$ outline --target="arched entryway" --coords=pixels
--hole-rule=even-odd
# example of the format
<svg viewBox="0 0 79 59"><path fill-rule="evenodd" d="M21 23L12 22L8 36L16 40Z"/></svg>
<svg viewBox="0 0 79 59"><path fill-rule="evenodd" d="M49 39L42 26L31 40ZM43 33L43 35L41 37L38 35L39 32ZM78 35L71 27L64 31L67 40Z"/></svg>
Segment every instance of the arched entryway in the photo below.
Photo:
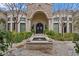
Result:
<svg viewBox="0 0 79 59"><path fill-rule="evenodd" d="M43 33L43 28L44 30L43 25L42 23L38 23L37 25L36 23L36 33Z"/></svg>
<svg viewBox="0 0 79 59"><path fill-rule="evenodd" d="M44 31L48 26L48 19L45 13L41 11L38 11L34 13L32 17L31 24L31 29L35 29L33 30L37 33L43 33Z"/></svg>

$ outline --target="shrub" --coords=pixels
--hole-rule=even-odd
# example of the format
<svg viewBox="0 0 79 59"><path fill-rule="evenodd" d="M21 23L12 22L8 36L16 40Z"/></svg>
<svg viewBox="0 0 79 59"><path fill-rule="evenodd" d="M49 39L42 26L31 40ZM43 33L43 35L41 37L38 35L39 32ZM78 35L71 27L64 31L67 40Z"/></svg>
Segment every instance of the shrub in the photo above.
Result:
<svg viewBox="0 0 79 59"><path fill-rule="evenodd" d="M79 41L79 34L75 33L73 33L74 39L73 37L74 41Z"/></svg>
<svg viewBox="0 0 79 59"><path fill-rule="evenodd" d="M75 42L75 46L74 46L76 53L79 53L79 41L75 41L74 44Z"/></svg>
<svg viewBox="0 0 79 59"><path fill-rule="evenodd" d="M3 55L7 50L10 45L11 48L13 43L17 43L21 42L25 39L29 38L32 34L31 32L16 32L4 31L0 31L0 55Z"/></svg>
<svg viewBox="0 0 79 59"><path fill-rule="evenodd" d="M11 34L13 33L9 31L6 32L6 38L5 36L6 40L6 42L11 48L14 41L13 37L15 37Z"/></svg>
<svg viewBox="0 0 79 59"><path fill-rule="evenodd" d="M64 33L63 38L64 40L69 41L73 41L74 38L73 33Z"/></svg>
<svg viewBox="0 0 79 59"><path fill-rule="evenodd" d="M35 33L35 30L33 29L31 29L32 33Z"/></svg>
<svg viewBox="0 0 79 59"><path fill-rule="evenodd" d="M44 34L48 33L49 31L50 30L46 29L44 30Z"/></svg>
<svg viewBox="0 0 79 59"><path fill-rule="evenodd" d="M7 50L8 49L8 45L5 40L4 37L5 39L6 33L7 32L0 31L0 55L4 55L4 54Z"/></svg>
<svg viewBox="0 0 79 59"><path fill-rule="evenodd" d="M63 41L63 37L62 37L61 33L55 33L54 38L56 40L58 40Z"/></svg>
<svg viewBox="0 0 79 59"><path fill-rule="evenodd" d="M57 33L53 31L48 31L45 33L49 36L48 37L56 40L65 41L75 41L79 40L79 34L73 33L65 33L64 32L63 37L61 33Z"/></svg>
<svg viewBox="0 0 79 59"><path fill-rule="evenodd" d="M64 33L63 38L64 36L64 40L71 41L78 41L79 39L79 34L75 33Z"/></svg>
<svg viewBox="0 0 79 59"><path fill-rule="evenodd" d="M49 31L45 33L48 35L54 35L56 33L53 31Z"/></svg>
<svg viewBox="0 0 79 59"><path fill-rule="evenodd" d="M63 40L63 38L61 34L59 33L57 33L53 31L50 31L46 32L46 33L50 39L51 38L57 40Z"/></svg>
<svg viewBox="0 0 79 59"><path fill-rule="evenodd" d="M15 34L14 38L14 42L17 43L22 42L23 39L24 41L25 37L24 33L20 32L19 32Z"/></svg>
<svg viewBox="0 0 79 59"><path fill-rule="evenodd" d="M33 32L25 32L25 39L29 39L27 38L31 37L32 33Z"/></svg>
<svg viewBox="0 0 79 59"><path fill-rule="evenodd" d="M30 36L31 38L32 32L27 32L28 39Z"/></svg>
<svg viewBox="0 0 79 59"><path fill-rule="evenodd" d="M13 34L15 43L17 43L21 42L25 39L29 38L32 34L31 32L20 32L16 33L14 36Z"/></svg>

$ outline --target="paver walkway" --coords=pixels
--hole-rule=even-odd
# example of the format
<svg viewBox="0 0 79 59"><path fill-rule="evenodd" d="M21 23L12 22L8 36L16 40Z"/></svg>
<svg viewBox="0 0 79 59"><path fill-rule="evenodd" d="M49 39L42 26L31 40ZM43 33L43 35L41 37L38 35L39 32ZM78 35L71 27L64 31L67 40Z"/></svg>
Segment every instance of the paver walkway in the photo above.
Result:
<svg viewBox="0 0 79 59"><path fill-rule="evenodd" d="M77 55L74 48L75 44L70 41L57 41L53 40L53 42L52 46L53 46L52 50L47 49L35 50L31 50L27 49L26 44L25 46L26 42L24 39L24 41L16 45L17 44L14 45L10 52L5 55L10 56L76 56Z"/></svg>
<svg viewBox="0 0 79 59"><path fill-rule="evenodd" d="M12 56L76 56L77 54L75 52L74 48L74 44L70 41L53 41L53 46L52 44L53 48L52 50L44 50L46 49L38 50L29 50L23 46L20 46L16 48L12 48L14 49L12 50L10 54L10 52L5 55Z"/></svg>

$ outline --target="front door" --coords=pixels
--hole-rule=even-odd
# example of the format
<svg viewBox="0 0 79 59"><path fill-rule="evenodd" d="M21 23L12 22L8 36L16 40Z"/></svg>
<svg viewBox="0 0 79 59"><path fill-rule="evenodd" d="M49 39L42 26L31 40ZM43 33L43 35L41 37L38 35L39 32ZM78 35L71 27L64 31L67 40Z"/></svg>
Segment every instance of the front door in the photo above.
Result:
<svg viewBox="0 0 79 59"><path fill-rule="evenodd" d="M38 23L36 26L36 33L43 33L43 24L42 23Z"/></svg>

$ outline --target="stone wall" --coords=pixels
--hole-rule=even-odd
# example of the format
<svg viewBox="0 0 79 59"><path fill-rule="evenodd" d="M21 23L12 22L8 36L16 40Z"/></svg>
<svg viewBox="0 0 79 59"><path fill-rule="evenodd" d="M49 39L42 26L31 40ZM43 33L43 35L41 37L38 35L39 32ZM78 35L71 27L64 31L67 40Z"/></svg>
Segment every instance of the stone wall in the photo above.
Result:
<svg viewBox="0 0 79 59"><path fill-rule="evenodd" d="M40 3L36 3L34 4L28 4L27 16L28 18L32 18L33 14L38 11L40 11L44 12L47 16L49 18L53 17L52 16L52 12L51 7L52 9L51 4Z"/></svg>

